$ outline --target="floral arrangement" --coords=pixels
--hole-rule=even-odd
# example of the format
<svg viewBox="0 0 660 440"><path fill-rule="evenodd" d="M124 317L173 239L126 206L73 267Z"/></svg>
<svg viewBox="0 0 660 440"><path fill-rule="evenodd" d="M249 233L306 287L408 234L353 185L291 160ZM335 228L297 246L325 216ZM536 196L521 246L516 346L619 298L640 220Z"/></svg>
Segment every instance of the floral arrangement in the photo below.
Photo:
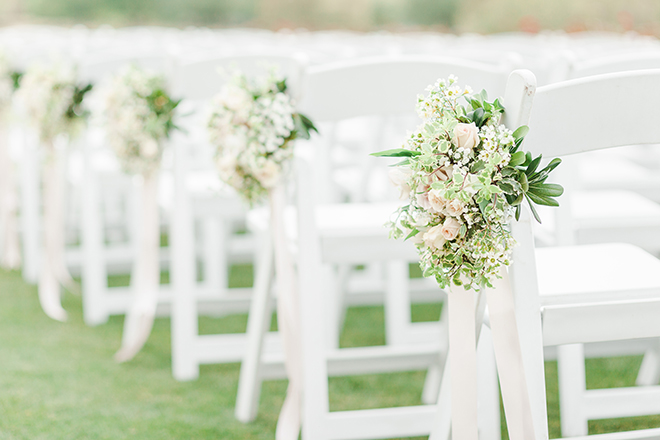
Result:
<svg viewBox="0 0 660 440"><path fill-rule="evenodd" d="M36 64L23 75L15 73L11 74L12 87L16 88L20 80L20 87L17 93L17 98L22 101L29 118L39 130L41 141L50 141L57 135L62 133L75 134L88 115L88 111L83 106L84 97L92 88L92 84L79 85L76 80L74 71L61 65L44 66Z"/></svg>
<svg viewBox="0 0 660 440"><path fill-rule="evenodd" d="M211 142L216 148L216 163L221 179L234 188L251 205L260 201L267 195L269 189L273 187L280 181L288 160L292 155L291 141L299 137L309 139L311 131L316 129L311 121L305 116L295 112L292 98L286 94L286 81L273 72L262 78L249 79L238 71L213 101L211 115L208 122L208 128Z"/></svg>
<svg viewBox="0 0 660 440"><path fill-rule="evenodd" d="M479 290L484 285L489 286L502 265L508 265L514 240L507 226L512 218L519 218L522 201L527 200L535 218L540 221L533 204L559 206L555 198L564 193L561 185L545 183L550 172L559 165L560 159L555 159L539 171L541 156L535 158L519 149L529 128L522 126L513 131L499 123L504 109L498 100L489 103L485 91L473 95L469 87L461 88L456 83L457 79L450 76L447 80L441 79L427 89L429 96L418 98L417 111L423 121L420 126L405 142L403 148L381 152L374 155L403 158L389 175L400 189L402 198L409 199L409 203L398 209L390 224L392 237L412 239L419 250L423 276L434 276L442 289L451 284L462 285L467 289ZM459 104L463 98L467 105Z"/></svg>
<svg viewBox="0 0 660 440"><path fill-rule="evenodd" d="M181 100L174 100L167 94L165 79L161 76L144 71L135 66L130 66L113 78L105 91L106 127L108 138L124 169L130 173L151 173L159 167L163 149L162 140L168 138L172 130L177 128L173 121L175 110Z"/></svg>

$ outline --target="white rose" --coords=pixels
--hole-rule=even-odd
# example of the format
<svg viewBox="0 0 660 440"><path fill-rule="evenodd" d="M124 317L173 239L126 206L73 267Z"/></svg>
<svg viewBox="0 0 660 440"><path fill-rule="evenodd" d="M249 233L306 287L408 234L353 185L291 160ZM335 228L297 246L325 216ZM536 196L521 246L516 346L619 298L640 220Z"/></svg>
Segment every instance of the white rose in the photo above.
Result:
<svg viewBox="0 0 660 440"><path fill-rule="evenodd" d="M447 204L447 200L442 196L440 190L432 189L428 192L427 198L430 205L433 210L438 213L441 213Z"/></svg>
<svg viewBox="0 0 660 440"><path fill-rule="evenodd" d="M427 230L423 235L423 241L426 246L440 250L443 246L446 240L443 233L442 234L443 225L437 225Z"/></svg>
<svg viewBox="0 0 660 440"><path fill-rule="evenodd" d="M258 181L266 188L270 188L274 186L278 182L280 173L280 167L272 161L267 160L254 174Z"/></svg>
<svg viewBox="0 0 660 440"><path fill-rule="evenodd" d="M466 149L471 150L479 144L478 128L476 127L475 123L468 124L462 123L458 123L454 130L454 142L458 148L462 148Z"/></svg>
<svg viewBox="0 0 660 440"><path fill-rule="evenodd" d="M444 166L432 173L427 176L427 180L429 184L431 184L437 181L445 181L451 178L453 174L453 165Z"/></svg>
<svg viewBox="0 0 660 440"><path fill-rule="evenodd" d="M140 155L143 157L148 159L153 158L158 154L158 144L153 138L149 137L145 141L140 144Z"/></svg>
<svg viewBox="0 0 660 440"><path fill-rule="evenodd" d="M461 224L455 219L451 217L447 217L444 222L441 226L440 231L442 235L445 240L451 240L455 239L458 235Z"/></svg>
<svg viewBox="0 0 660 440"><path fill-rule="evenodd" d="M431 209L431 205L429 201L427 189L427 187L425 188L421 188L424 190L421 192L416 194L416 201L417 203L422 209L429 210Z"/></svg>
<svg viewBox="0 0 660 440"><path fill-rule="evenodd" d="M457 217L462 213L463 213L465 206L463 202L458 199L454 199L447 203L447 204L445 208L445 212L449 215L453 217Z"/></svg>
<svg viewBox="0 0 660 440"><path fill-rule="evenodd" d="M400 192L399 197L400 200L405 200L409 198L411 189L408 183L408 181L412 173L412 171L408 168L394 167L389 170L388 175L391 182L398 188Z"/></svg>
<svg viewBox="0 0 660 440"><path fill-rule="evenodd" d="M250 105L252 100L252 96L248 92L243 89L239 87L233 86L226 86L221 93L221 102L228 108L232 110L240 110Z"/></svg>
<svg viewBox="0 0 660 440"><path fill-rule="evenodd" d="M216 165L221 175L226 177L225 178L232 176L236 174L237 161L235 157L231 155L220 155L216 161Z"/></svg>

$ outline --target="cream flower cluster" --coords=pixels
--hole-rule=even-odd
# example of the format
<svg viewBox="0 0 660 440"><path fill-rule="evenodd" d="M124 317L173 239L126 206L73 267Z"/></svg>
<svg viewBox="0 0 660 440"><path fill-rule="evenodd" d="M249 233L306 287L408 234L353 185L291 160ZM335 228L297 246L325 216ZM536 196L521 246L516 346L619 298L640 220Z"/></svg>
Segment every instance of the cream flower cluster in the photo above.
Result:
<svg viewBox="0 0 660 440"><path fill-rule="evenodd" d="M408 157L390 173L391 180L400 188L402 198L410 202L398 210L390 224L394 238L405 237L412 239L420 251L421 265L425 276L434 276L443 289L451 283L478 290L497 276L500 266L509 264L510 253L514 242L506 226L513 214L513 207L508 203L497 184L503 177L501 172L511 159L510 149L514 144L513 132L499 124L500 114L483 121L481 127L470 121L479 119L458 102L472 92L469 88L459 88L454 77L445 80L441 80L427 89L429 95L419 98L417 109L423 121L419 128L407 138L402 156Z"/></svg>
<svg viewBox="0 0 660 440"><path fill-rule="evenodd" d="M30 121L39 131L41 141L50 141L60 133L71 133L74 129L75 119L70 118L67 113L72 103L75 91L75 75L72 69L59 65L46 66L36 65L26 71L21 81L21 86L17 92L16 97L22 104Z"/></svg>
<svg viewBox="0 0 660 440"><path fill-rule="evenodd" d="M104 91L104 98L106 122L105 126L108 138L111 145L126 172L142 174L152 172L159 167L163 148L162 141L167 135L167 130L165 126L167 119L157 114L147 98L157 90L165 90L165 80L160 76L142 70L134 66L130 66L113 78Z"/></svg>
<svg viewBox="0 0 660 440"><path fill-rule="evenodd" d="M236 189L239 194L252 205L265 197L269 189L275 186L280 180L287 162L292 154L291 141L295 136L294 109L291 99L284 91L282 79L272 74L263 78L249 79L241 73L236 73L219 94L213 99L211 115L208 122L208 129L211 143L216 147L216 163L221 179Z"/></svg>

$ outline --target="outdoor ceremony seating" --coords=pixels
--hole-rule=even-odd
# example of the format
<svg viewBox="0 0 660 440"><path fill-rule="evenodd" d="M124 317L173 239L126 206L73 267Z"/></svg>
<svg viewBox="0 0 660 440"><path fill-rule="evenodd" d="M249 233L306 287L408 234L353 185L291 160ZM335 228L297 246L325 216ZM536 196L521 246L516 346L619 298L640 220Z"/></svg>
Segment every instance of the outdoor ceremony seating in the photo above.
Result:
<svg viewBox="0 0 660 440"><path fill-rule="evenodd" d="M660 282L656 276L660 269L660 260L638 248L625 244L608 244L539 248L534 252L530 218L528 214L522 221L511 224L519 245L514 251L512 275L518 321L537 438L547 438L547 420L543 358L543 346L559 345L568 350L580 352L582 343L658 337L660 333L656 320ZM523 146L535 155L542 154L548 158L619 146L659 143L660 135L654 122L656 115L652 104L660 88L660 70L649 70L589 77L539 88L534 95L534 77L528 72L514 72L509 83L521 95L521 123L529 116L530 132ZM586 390L583 363L580 375L572 368L562 373L560 364L560 378L582 392L560 395L562 412L562 435L567 436L586 435L587 421L591 419L653 414L660 412L658 386L634 388ZM645 433L613 434L606 438L656 438L659 430L652 430ZM640 130L621 130L632 123Z"/></svg>
<svg viewBox="0 0 660 440"><path fill-rule="evenodd" d="M460 82L500 100L507 110L503 121L509 128L530 125L522 150L565 159L551 179L566 188L560 208L538 209L544 224L537 225L526 207L511 227L519 245L514 250L510 273L536 440L549 438L544 362L557 359L562 437L587 437L589 420L660 414L660 204L660 134L657 105L660 98L660 50L657 41L639 36L612 37L607 34L572 35L548 32L533 36L516 33L496 36L458 35L290 31L274 32L251 29L84 28L18 27L0 30L0 43L13 51L19 68L51 58L77 67L80 81L95 83L87 101L92 115L78 139L56 138L66 162L66 267L80 277L84 322L94 327L128 311L133 287L110 287L109 276L129 277L135 257L140 200L137 180L122 171L105 135L99 94L109 77L131 64L164 74L177 108L176 129L167 140L159 180L160 233L169 244L160 248L159 267L170 274L170 283L160 285L158 313L171 316L172 375L180 382L199 378L201 365L241 362L235 414L242 423L256 419L263 380L287 378L284 332L269 332L275 303L280 297L271 213L265 208L251 209L219 176L207 130L209 105L235 68L253 78L276 66L285 78L297 111L309 117L319 129L309 140L297 139L290 183L277 189L287 205L283 211L285 243L295 260L300 354L298 375L302 440L371 439L430 435L430 440L450 440L449 406L450 390L446 294L433 279L411 278L411 267L420 261L413 243L389 239L385 224L400 202L387 179L389 161L368 154L400 146L406 133L416 127L415 98L439 78L456 75ZM9 124L12 160L20 153L18 172L23 278L36 284L43 256L41 156L37 132L22 121L20 104L14 103L15 116ZM331 411L328 381L331 377L408 371L427 371L419 406ZM501 437L499 389L488 312L483 327L478 326L479 439L497 440ZM587 389L585 358L643 354L644 358L634 388ZM339 347L348 306L383 305L385 345L366 347ZM219 317L248 312L246 333L208 334L200 328L200 315ZM413 323L411 305L416 302L444 302L439 321ZM238 263L253 265L253 287L229 287L230 267ZM660 440L659 428L637 432L605 434L603 440Z"/></svg>
<svg viewBox="0 0 660 440"><path fill-rule="evenodd" d="M314 150L314 157L297 163L297 215L289 214L299 224L296 241L304 373L303 400L303 437L308 438L368 438L397 435L403 436L429 434L434 405L332 413L328 411L328 376L432 368L425 392L435 403L441 368L444 364L442 326L428 323L410 324L410 300L407 296L407 263L417 259L411 245L388 241L383 225L383 213L393 211L392 204L356 204L324 205L323 193L315 189L328 184L320 180L328 153L334 146L327 139L321 138L322 143L312 140L309 146L296 147ZM414 96L443 74L454 73L477 87L501 92L508 72L507 65L493 66L452 59L409 56L337 63L308 69L300 110L318 122L335 122L363 115L393 116L409 114L414 108ZM399 333L400 343L386 346L342 349L327 343L336 340L338 296L341 285L333 266L385 261L388 292L385 299L386 335ZM258 359L248 357L243 362L237 402L237 414L242 420L254 417L259 388ZM483 434L499 438L499 412L494 404L483 406L491 411L483 419L488 427ZM495 396L487 350L482 354L484 388L484 399ZM249 332L258 327L261 334L265 329L264 311L251 309L250 321L262 323L249 328ZM259 355L259 350L247 349L250 356ZM412 332L408 338L401 334L402 330ZM242 372L252 371L250 378ZM249 342L260 343L256 337Z"/></svg>
<svg viewBox="0 0 660 440"><path fill-rule="evenodd" d="M260 270L269 266L261 263L263 258L270 258L268 252L267 240L259 236L255 283L254 289L228 289L229 246L236 235L232 235L232 224L245 219L245 205L215 175L212 153L204 132L208 110L206 106L222 88L235 68L251 76L264 74L273 66L288 78L290 90L298 91L304 63L299 57L259 56L246 55L205 59L178 66L173 86L174 93L184 99L182 105L185 111L194 112L184 126L187 131L175 134L172 140L174 151L174 200L172 216L171 243L172 260L171 273L174 292L172 314L172 363L174 377L180 380L195 379L199 374L199 364L210 363L237 362L243 360L246 347L245 334L219 335L199 335L198 322L199 302L205 300L220 304L215 313L224 314L248 310L252 291L261 288L269 289L269 285L262 285ZM195 219L201 219L201 231L204 260L204 283L197 282L195 239ZM268 337L269 349L280 356L274 367L274 378L283 376L281 349L277 337ZM216 190L194 191L192 178L205 175L216 181Z"/></svg>

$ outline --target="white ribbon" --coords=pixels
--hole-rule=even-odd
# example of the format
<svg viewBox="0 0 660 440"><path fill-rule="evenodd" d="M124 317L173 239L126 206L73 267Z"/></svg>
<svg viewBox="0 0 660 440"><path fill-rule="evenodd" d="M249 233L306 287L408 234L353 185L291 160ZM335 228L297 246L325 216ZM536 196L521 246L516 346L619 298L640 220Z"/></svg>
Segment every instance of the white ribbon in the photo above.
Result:
<svg viewBox="0 0 660 440"><path fill-rule="evenodd" d="M477 381L476 358L475 306L474 292L465 290L461 287L451 286L448 298L449 356L450 361L451 387L451 405L452 437L461 440L478 440L477 419Z"/></svg>
<svg viewBox="0 0 660 440"><path fill-rule="evenodd" d="M503 267L499 274L503 277L494 281L492 289L485 289L499 379L510 440L529 440L535 438L529 393L523 364L514 306L513 295L507 271ZM483 315L483 308L475 310L474 293L452 285L449 297L449 344L451 396L451 424L452 438L458 440L478 440L477 409L476 342L480 325ZM449 433L443 429L443 436Z"/></svg>
<svg viewBox="0 0 660 440"><path fill-rule="evenodd" d="M282 338L285 357L285 366L289 382L285 399L278 420L276 431L276 440L297 440L301 427L302 371L302 361L300 332L298 292L293 261L288 245L284 225L284 218L285 196L284 187L280 184L269 191L271 224L270 224L275 256L275 264L277 295L277 309L278 331Z"/></svg>
<svg viewBox="0 0 660 440"><path fill-rule="evenodd" d="M4 268L12 270L20 267L21 262L20 245L18 229L18 199L15 178L14 167L9 154L9 141L7 132L2 124L2 116L0 113L0 227L2 227L4 232L0 241L2 248L0 252L0 265Z"/></svg>
<svg viewBox="0 0 660 440"><path fill-rule="evenodd" d="M60 284L72 289L74 284L65 263L64 248L65 244L64 235L65 231L64 214L64 189L65 181L63 151L57 151L52 140L46 142L46 156L43 168L43 195L44 223L43 228L44 250L41 256L41 261L39 273L38 292L40 302L45 313L51 318L61 321L68 319L66 312L61 305L61 299Z"/></svg>
<svg viewBox="0 0 660 440"><path fill-rule="evenodd" d="M489 311L490 327L492 331L493 343L508 431L510 440L529 440L535 438L530 399L523 361L512 290L508 273L503 267L500 274L503 278L493 281L493 289L486 290Z"/></svg>
<svg viewBox="0 0 660 440"><path fill-rule="evenodd" d="M146 342L151 332L157 307L160 278L159 253L160 241L160 230L157 195L158 185L158 172L152 172L143 174L141 193L140 214L138 237L138 250L131 277L131 290L133 294L133 301L125 317L121 348L115 355L115 359L118 363L130 360L139 352Z"/></svg>

